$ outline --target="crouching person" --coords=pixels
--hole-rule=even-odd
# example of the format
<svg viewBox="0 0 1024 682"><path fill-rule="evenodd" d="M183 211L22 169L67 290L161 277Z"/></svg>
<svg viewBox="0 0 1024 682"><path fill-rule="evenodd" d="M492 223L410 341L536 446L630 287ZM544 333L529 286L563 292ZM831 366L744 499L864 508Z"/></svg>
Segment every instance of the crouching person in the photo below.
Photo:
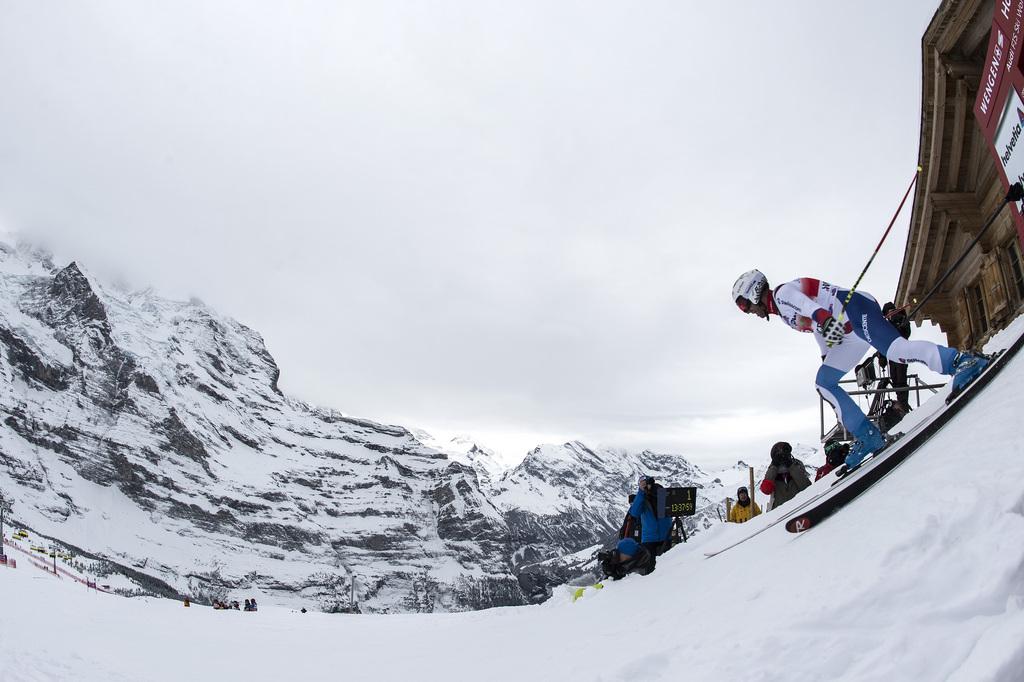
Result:
<svg viewBox="0 0 1024 682"><path fill-rule="evenodd" d="M618 581L631 573L646 575L654 570L654 558L650 551L632 538L626 538L619 541L615 549L605 551L598 554L602 570L606 576Z"/></svg>

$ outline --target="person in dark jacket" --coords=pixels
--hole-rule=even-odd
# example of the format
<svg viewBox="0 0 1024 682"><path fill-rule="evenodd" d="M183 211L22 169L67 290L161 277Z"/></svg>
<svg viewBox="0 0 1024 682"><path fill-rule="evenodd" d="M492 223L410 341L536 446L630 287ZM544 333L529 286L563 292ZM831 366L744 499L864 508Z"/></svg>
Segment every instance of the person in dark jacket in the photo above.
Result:
<svg viewBox="0 0 1024 682"><path fill-rule="evenodd" d="M634 518L630 513L628 509L619 530L619 538L622 539L629 537L640 542L642 534L641 522L639 518ZM628 497L628 501L631 507L635 499L636 495L631 493Z"/></svg>
<svg viewBox="0 0 1024 682"><path fill-rule="evenodd" d="M666 514L665 505L667 492L662 486L658 485L652 476L640 476L638 490L629 511L632 517L640 519L641 525L641 544L651 553L652 559L671 547L670 534L673 521L672 517Z"/></svg>
<svg viewBox="0 0 1024 682"><path fill-rule="evenodd" d="M778 508L793 498L796 494L810 486L810 481L803 463L792 456L792 446L786 442L778 442L771 449L772 464L768 468L765 477L760 486L761 491L766 495L773 495L772 509Z"/></svg>
<svg viewBox="0 0 1024 682"><path fill-rule="evenodd" d="M641 544L630 538L625 538L619 541L615 549L603 552L598 555L603 573L614 580L620 580L630 573L637 573L641 575L646 575L653 571L655 567L654 555Z"/></svg>
<svg viewBox="0 0 1024 682"><path fill-rule="evenodd" d="M830 473L844 462L850 447L850 443L844 443L837 439L831 439L824 445L824 450L826 458L825 464L817 469L815 482Z"/></svg>
<svg viewBox="0 0 1024 682"><path fill-rule="evenodd" d="M904 339L909 339L911 331L911 325L904 308L897 309L894 303L888 302L882 308L882 314L896 329ZM882 368L888 366L890 382L894 388L908 388L907 371L907 364L887 359L884 354L878 353L879 364ZM901 391L896 393L896 402L903 415L907 414L911 409L909 398L909 391Z"/></svg>

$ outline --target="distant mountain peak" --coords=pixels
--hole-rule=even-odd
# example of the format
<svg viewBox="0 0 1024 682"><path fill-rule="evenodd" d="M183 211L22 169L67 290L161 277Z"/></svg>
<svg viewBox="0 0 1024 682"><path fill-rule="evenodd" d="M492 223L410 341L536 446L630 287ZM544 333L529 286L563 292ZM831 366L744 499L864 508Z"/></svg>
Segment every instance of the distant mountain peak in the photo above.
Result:
<svg viewBox="0 0 1024 682"><path fill-rule="evenodd" d="M85 321L92 320L105 323L107 319L107 311L94 291L88 280L74 261L56 273L49 288L51 303L49 310L55 319L65 319L73 316Z"/></svg>

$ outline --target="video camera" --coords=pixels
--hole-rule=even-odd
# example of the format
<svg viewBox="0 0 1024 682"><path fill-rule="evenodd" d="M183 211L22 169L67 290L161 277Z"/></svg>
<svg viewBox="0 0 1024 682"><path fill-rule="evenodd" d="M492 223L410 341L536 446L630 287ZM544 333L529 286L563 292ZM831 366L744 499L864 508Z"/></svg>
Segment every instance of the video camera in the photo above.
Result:
<svg viewBox="0 0 1024 682"><path fill-rule="evenodd" d="M598 562L604 575L615 580L622 579L626 574L622 562L618 561L618 553L616 549L602 551L597 554Z"/></svg>

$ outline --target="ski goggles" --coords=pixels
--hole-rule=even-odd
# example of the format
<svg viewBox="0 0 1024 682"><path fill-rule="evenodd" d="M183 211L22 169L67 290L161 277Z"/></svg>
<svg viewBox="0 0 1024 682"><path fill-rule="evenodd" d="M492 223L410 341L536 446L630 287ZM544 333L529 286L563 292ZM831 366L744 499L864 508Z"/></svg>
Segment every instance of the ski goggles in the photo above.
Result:
<svg viewBox="0 0 1024 682"><path fill-rule="evenodd" d="M752 305L752 302L748 299L742 296L736 298L736 304L741 311L745 313L749 312Z"/></svg>

